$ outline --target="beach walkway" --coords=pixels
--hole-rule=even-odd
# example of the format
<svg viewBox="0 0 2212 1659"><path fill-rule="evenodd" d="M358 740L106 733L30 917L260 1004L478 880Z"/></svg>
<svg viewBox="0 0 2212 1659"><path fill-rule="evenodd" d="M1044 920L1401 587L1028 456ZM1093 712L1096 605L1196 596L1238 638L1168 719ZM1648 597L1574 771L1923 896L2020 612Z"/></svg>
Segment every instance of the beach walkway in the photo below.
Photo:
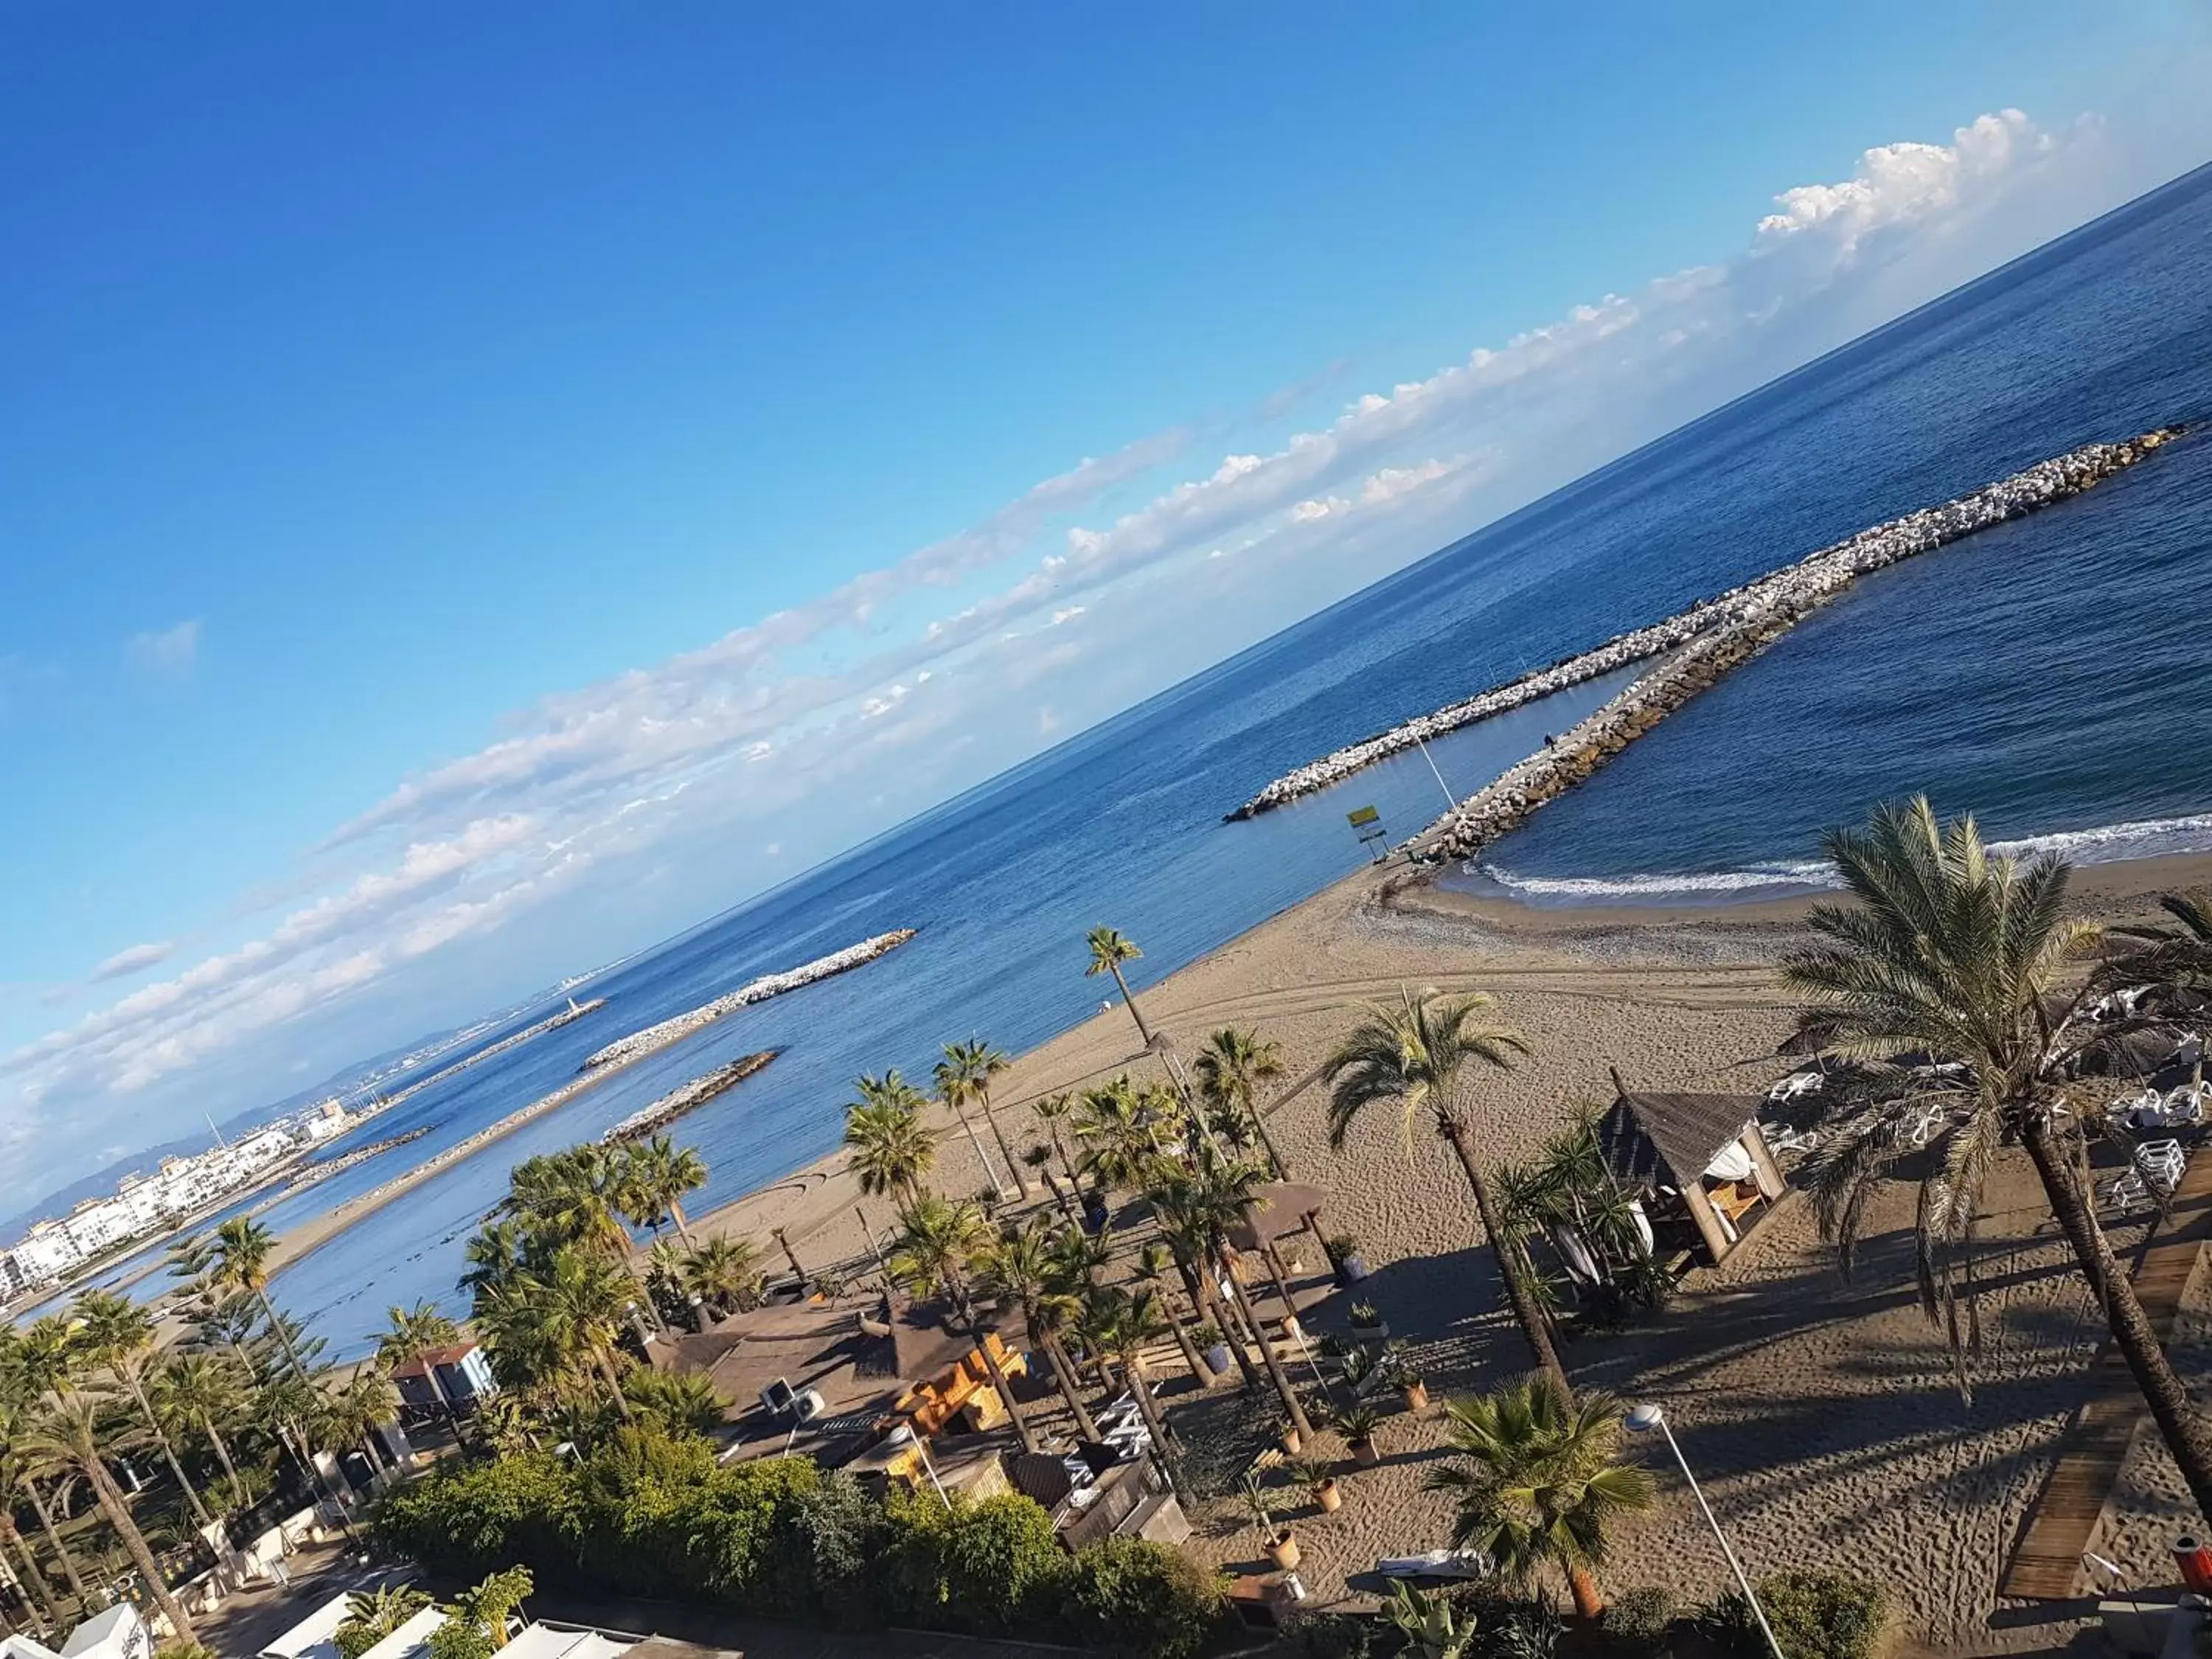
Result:
<svg viewBox="0 0 2212 1659"><path fill-rule="evenodd" d="M2100 1350L2091 1369L2088 1395L2060 1442L2058 1459L2036 1501L1999 1589L2002 1596L2019 1599L2059 1600L2072 1598L2083 1570L2082 1560L2112 1495L2147 1406L2123 1357L2109 1341ZM2182 1303L2212 1231L2212 1150L2200 1149L2192 1155L2166 1216L2154 1228L2130 1281L2160 1342L2169 1340Z"/></svg>

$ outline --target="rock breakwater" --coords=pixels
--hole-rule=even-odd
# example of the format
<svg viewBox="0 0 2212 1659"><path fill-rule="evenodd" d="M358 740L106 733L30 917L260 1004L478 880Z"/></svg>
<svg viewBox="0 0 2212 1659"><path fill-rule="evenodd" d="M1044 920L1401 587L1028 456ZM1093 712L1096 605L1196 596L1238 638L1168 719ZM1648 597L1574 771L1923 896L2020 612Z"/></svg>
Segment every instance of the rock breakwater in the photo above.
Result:
<svg viewBox="0 0 2212 1659"><path fill-rule="evenodd" d="M781 1050L769 1050L746 1054L679 1086L607 1130L600 1138L602 1143L611 1145L641 1139L703 1105L771 1063Z"/></svg>
<svg viewBox="0 0 2212 1659"><path fill-rule="evenodd" d="M586 1056L580 1069L589 1071L613 1063L626 1063L672 1043L745 1006L762 1001L869 963L914 938L917 930L908 928L875 936L788 971L763 975L711 1002L621 1038Z"/></svg>
<svg viewBox="0 0 2212 1659"><path fill-rule="evenodd" d="M1953 501L1875 526L1650 626L1623 633L1595 647L1334 751L1277 779L1224 817L1231 822L1249 818L1341 781L1363 769L1425 741L1634 664L1676 651L1701 664L1716 661L1713 636L1763 633L1762 644L1863 575L2070 497L2148 456L2180 433L2166 427L2118 443L2094 443L2035 465ZM1641 692L1657 696L1662 668L1646 675L1575 730L1601 723ZM1507 775L1554 758L1577 739L1575 732ZM1490 794L1508 781L1503 777L1473 799Z"/></svg>
<svg viewBox="0 0 2212 1659"><path fill-rule="evenodd" d="M2120 443L2093 444L2044 462L1955 501L1877 526L1683 614L1710 617L1682 646L1590 715L1477 792L1407 845L1418 863L1472 858L1595 770L1651 728L1864 575L2075 495L2140 461L2177 435L2179 428L2162 428Z"/></svg>

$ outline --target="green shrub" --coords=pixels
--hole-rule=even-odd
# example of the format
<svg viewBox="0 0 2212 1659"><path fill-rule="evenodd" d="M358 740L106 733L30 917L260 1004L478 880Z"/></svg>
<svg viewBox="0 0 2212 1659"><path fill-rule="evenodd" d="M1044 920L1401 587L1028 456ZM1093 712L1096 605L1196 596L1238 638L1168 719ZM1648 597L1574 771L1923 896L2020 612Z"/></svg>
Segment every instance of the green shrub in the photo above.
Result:
<svg viewBox="0 0 2212 1659"><path fill-rule="evenodd" d="M1085 1547L1076 1554L1065 1591L1066 1616L1078 1641L1086 1648L1146 1659L1191 1659L1207 1647L1226 1625L1227 1604L1221 1575L1204 1569L1170 1547L1144 1540L1114 1538Z"/></svg>
<svg viewBox="0 0 2212 1659"><path fill-rule="evenodd" d="M455 1460L384 1498L374 1513L372 1528L380 1545L417 1560L440 1577L472 1580L519 1561L545 1570L574 1565L571 1536L577 1497L577 1476L572 1466L550 1453L525 1453L478 1463Z"/></svg>
<svg viewBox="0 0 2212 1659"><path fill-rule="evenodd" d="M1814 1571L1793 1571L1768 1575L1753 1586L1780 1648L1793 1659L1869 1659L1878 1641L1886 1611L1883 1593L1874 1584L1841 1574ZM1760 1659L1768 1650L1749 1607L1739 1593L1730 1590L1699 1613L1699 1622L1733 1659Z"/></svg>
<svg viewBox="0 0 2212 1659"><path fill-rule="evenodd" d="M933 1495L896 1498L888 1508L894 1615L990 1634L1048 1623L1057 1615L1069 1564L1044 1510L1028 1498L1007 1494L972 1501L956 1497L949 1505Z"/></svg>
<svg viewBox="0 0 2212 1659"><path fill-rule="evenodd" d="M431 1632L425 1647L429 1659L490 1659L495 1650L489 1636L483 1626L470 1619L453 1617Z"/></svg>
<svg viewBox="0 0 2212 1659"><path fill-rule="evenodd" d="M797 1458L771 1458L718 1469L709 1482L694 1492L682 1523L690 1528L696 1582L715 1596L751 1612L788 1615L811 1611L817 1603L807 1563L802 1559L790 1516L799 1501L820 1486L820 1470L812 1462Z"/></svg>
<svg viewBox="0 0 2212 1659"><path fill-rule="evenodd" d="M1674 1593L1659 1586L1644 1586L1622 1593L1606 1608L1600 1620L1602 1632L1623 1646L1637 1651L1653 1652L1663 1650L1678 1610Z"/></svg>

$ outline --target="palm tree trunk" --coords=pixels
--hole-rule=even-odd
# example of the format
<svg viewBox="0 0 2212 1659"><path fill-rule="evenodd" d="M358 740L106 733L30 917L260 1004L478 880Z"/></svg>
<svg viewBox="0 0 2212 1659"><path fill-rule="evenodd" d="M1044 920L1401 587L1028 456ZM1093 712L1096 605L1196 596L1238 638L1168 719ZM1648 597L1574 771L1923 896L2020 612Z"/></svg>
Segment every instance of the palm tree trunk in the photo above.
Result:
<svg viewBox="0 0 2212 1659"><path fill-rule="evenodd" d="M1273 1240L1263 1240L1263 1254L1269 1267L1270 1276L1276 1293L1290 1318L1295 1321L1298 1316L1298 1309L1289 1280L1288 1270Z"/></svg>
<svg viewBox="0 0 2212 1659"><path fill-rule="evenodd" d="M256 1295L294 1370L304 1382L312 1380L299 1354L286 1323L275 1309L265 1287L256 1287Z"/></svg>
<svg viewBox="0 0 2212 1659"><path fill-rule="evenodd" d="M627 1422L633 1421L633 1412L621 1387L618 1375L609 1356L603 1351L595 1350L593 1356L595 1364L610 1389L611 1398L621 1417Z"/></svg>
<svg viewBox="0 0 2212 1659"><path fill-rule="evenodd" d="M1229 1262L1224 1246L1222 1256L1232 1296L1256 1336L1262 1362L1291 1422L1303 1438L1311 1439L1314 1431L1291 1382L1268 1340L1244 1288Z"/></svg>
<svg viewBox="0 0 2212 1659"><path fill-rule="evenodd" d="M1221 1333L1247 1386L1256 1386L1260 1379L1252 1364L1238 1322L1222 1304L1209 1267L1203 1263L1184 1263L1180 1261L1195 1304L1205 1318L1213 1323Z"/></svg>
<svg viewBox="0 0 2212 1659"><path fill-rule="evenodd" d="M1055 1333L1046 1330L1038 1332L1040 1345L1046 1355L1060 1392L1068 1405L1084 1437L1091 1442L1101 1439L1099 1430L1082 1398L1079 1381Z"/></svg>
<svg viewBox="0 0 2212 1659"><path fill-rule="evenodd" d="M1049 1127L1054 1148L1060 1158L1063 1172L1071 1188L1079 1194L1081 1188L1079 1175L1065 1146L1057 1122L1052 1122Z"/></svg>
<svg viewBox="0 0 2212 1659"><path fill-rule="evenodd" d="M2054 1212L2093 1288L2101 1287L2112 1335L2132 1373L2164 1440L2203 1515L2212 1518L2212 1433L2193 1407L2129 1279L2096 1220L2087 1187L2039 1116L2032 1116L2022 1137Z"/></svg>
<svg viewBox="0 0 2212 1659"><path fill-rule="evenodd" d="M226 1443L210 1419L202 1422L211 1444L226 1473L236 1508L242 1511L251 1507L251 1500L243 1485Z"/></svg>
<svg viewBox="0 0 2212 1659"><path fill-rule="evenodd" d="M1151 1438L1155 1465L1173 1491L1176 1483L1170 1469L1168 1433L1134 1354L1123 1355L1124 1382L1136 1404Z"/></svg>
<svg viewBox="0 0 2212 1659"><path fill-rule="evenodd" d="M667 1206L669 1218L687 1250L695 1248L679 1202L671 1198Z"/></svg>
<svg viewBox="0 0 2212 1659"><path fill-rule="evenodd" d="M1182 1356L1193 1378L1201 1389L1210 1389L1215 1380L1213 1373L1199 1353L1180 1317L1171 1320L1173 1335Z"/></svg>
<svg viewBox="0 0 2212 1659"><path fill-rule="evenodd" d="M1024 1409L1014 1395L1012 1385L971 1309L963 1316L971 1336L1024 1450L1033 1452L1041 1449L1027 1419Z"/></svg>
<svg viewBox="0 0 2212 1659"><path fill-rule="evenodd" d="M122 1372L170 1470L179 1484L194 1516L203 1528L213 1525L213 1518L185 1472L167 1433L162 1428L144 1391L141 1379L134 1370L126 1369Z"/></svg>
<svg viewBox="0 0 2212 1659"><path fill-rule="evenodd" d="M946 1103L951 1107L975 1152L981 1167L1000 1201L1005 1201L1008 1196L1006 1188L963 1106L956 1101L948 1100Z"/></svg>
<svg viewBox="0 0 2212 1659"><path fill-rule="evenodd" d="M1144 1046L1148 1051L1152 1045L1152 1035L1131 993L1118 963L1109 961L1109 965L1127 1011L1137 1026Z"/></svg>
<svg viewBox="0 0 2212 1659"><path fill-rule="evenodd" d="M1573 1565L1566 1569L1569 1585L1577 1614L1585 1620L1595 1620L1600 1618L1605 1610L1605 1603L1591 1574L1583 1566Z"/></svg>
<svg viewBox="0 0 2212 1659"><path fill-rule="evenodd" d="M430 1382L441 1408L453 1433L457 1448L465 1449L466 1441L460 1419L436 1373L435 1366L424 1359L425 1373Z"/></svg>
<svg viewBox="0 0 2212 1659"><path fill-rule="evenodd" d="M130 1555L155 1602L171 1626L173 1639L180 1644L196 1644L196 1635L187 1613L171 1591L148 1544L138 1529L118 1489L100 1460L94 1456L84 1468L99 1505Z"/></svg>
<svg viewBox="0 0 2212 1659"><path fill-rule="evenodd" d="M1572 1388L1553 1344L1548 1323L1527 1284L1505 1237L1488 1186L1474 1155L1470 1133L1464 1121L1455 1118L1445 1123L1445 1133L1457 1156L1472 1191L1484 1231L1505 1288L1510 1310L1539 1370L1563 1401L1571 1401Z"/></svg>
<svg viewBox="0 0 2212 1659"><path fill-rule="evenodd" d="M35 1481L27 1479L22 1484L40 1521L41 1528L60 1565L81 1611L88 1599L87 1590L73 1557L60 1536L50 1510Z"/></svg>
<svg viewBox="0 0 2212 1659"><path fill-rule="evenodd" d="M1039 1165L1039 1170L1050 1194L1064 1219L1073 1220L1074 1212L1071 1200L1066 1190L1062 1188L1048 1162Z"/></svg>
<svg viewBox="0 0 2212 1659"><path fill-rule="evenodd" d="M21 1535L10 1516L0 1512L0 1537L13 1544L23 1564L20 1576L28 1598L35 1602L49 1631L59 1634L59 1612L53 1600L51 1589L27 1541Z"/></svg>
<svg viewBox="0 0 2212 1659"><path fill-rule="evenodd" d="M1020 1167L1010 1149L985 1095L979 1101L979 1109L1000 1153L1001 1160L1015 1188L1015 1196L1018 1200L1026 1200L1030 1194Z"/></svg>
<svg viewBox="0 0 2212 1659"><path fill-rule="evenodd" d="M1249 1109L1254 1127L1279 1180L1287 1182L1292 1178L1291 1167L1267 1130L1263 1115L1257 1103L1254 1103Z"/></svg>

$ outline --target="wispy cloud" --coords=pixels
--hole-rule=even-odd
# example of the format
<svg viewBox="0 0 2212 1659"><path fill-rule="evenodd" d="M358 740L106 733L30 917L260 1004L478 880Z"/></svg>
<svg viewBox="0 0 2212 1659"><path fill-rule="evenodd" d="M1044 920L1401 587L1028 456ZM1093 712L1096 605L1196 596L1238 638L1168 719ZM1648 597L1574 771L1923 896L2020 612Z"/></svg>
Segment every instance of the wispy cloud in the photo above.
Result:
<svg viewBox="0 0 2212 1659"><path fill-rule="evenodd" d="M2094 127L2046 133L2013 110L1961 127L1948 144L1897 143L1867 151L1849 179L1784 190L1733 256L1599 298L1424 375L1349 399L1328 422L1194 460L1191 428L1147 437L1040 482L977 523L663 663L544 699L478 750L426 768L311 852L316 886L204 959L28 1044L0 1065L0 1136L65 1102L114 1101L182 1085L208 1060L360 997L421 961L486 935L562 894L598 890L692 839L733 844L727 825L775 826L776 855L831 851L794 844L791 813L896 776L949 791L987 754L1004 762L1097 714L1101 664L1133 696L1126 665L1162 614L1146 594L1171 580L1180 608L1234 619L1242 636L1214 629L1208 647L1224 653L1410 558L1856 331L1958 280L1929 251L1991 263L2062 226L2003 221L2018 202L2070 200L2073 219L2106 205L2065 170L2097 142ZM132 666L172 678L191 672L200 641L196 620L131 641ZM118 952L90 972L103 981L159 967L174 947L150 943ZM1268 412L1285 415L1342 372L1334 367ZM1199 665L1162 658L1145 669L1161 681Z"/></svg>
<svg viewBox="0 0 2212 1659"><path fill-rule="evenodd" d="M125 661L133 670L150 677L179 680L189 677L197 665L201 641L202 624L198 619L188 619L163 630L142 632L127 640L125 648Z"/></svg>

